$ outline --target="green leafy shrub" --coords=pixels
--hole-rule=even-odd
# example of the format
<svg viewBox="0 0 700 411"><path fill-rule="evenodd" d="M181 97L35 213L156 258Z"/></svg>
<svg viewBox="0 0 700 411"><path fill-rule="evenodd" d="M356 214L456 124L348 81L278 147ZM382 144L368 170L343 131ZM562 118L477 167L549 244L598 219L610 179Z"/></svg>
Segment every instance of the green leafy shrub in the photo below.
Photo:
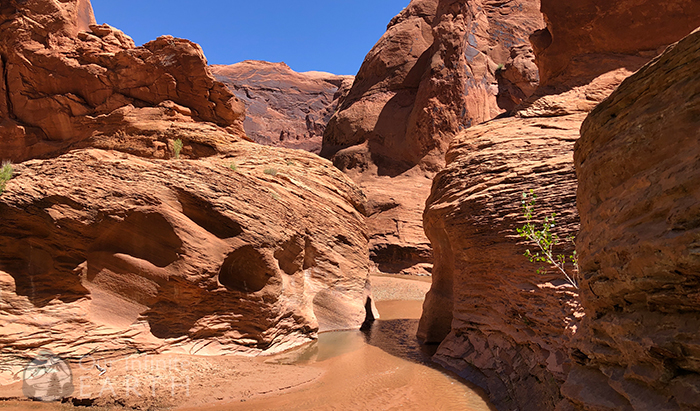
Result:
<svg viewBox="0 0 700 411"><path fill-rule="evenodd" d="M183 143L181 139L176 139L173 143L173 149L174 157L175 159L179 159L181 151L182 151L183 147Z"/></svg>
<svg viewBox="0 0 700 411"><path fill-rule="evenodd" d="M276 176L277 174L277 170L274 168L268 168L263 171L264 173L272 176Z"/></svg>
<svg viewBox="0 0 700 411"><path fill-rule="evenodd" d="M504 69L504 64L498 64L497 69L496 67L496 71L499 71Z"/></svg>
<svg viewBox="0 0 700 411"><path fill-rule="evenodd" d="M236 163L234 162L229 165L229 168L235 172L238 168Z"/></svg>
<svg viewBox="0 0 700 411"><path fill-rule="evenodd" d="M535 212L535 204L537 196L532 189L530 192L523 192L521 204L526 222L521 228L517 228L517 232L521 237L526 238L539 247L539 251L532 253L528 248L523 255L528 257L531 262L537 262L548 263L551 267L555 268L563 274L569 284L578 289L578 274L579 270L576 250L568 257L562 254L555 254L553 248L561 242L556 233L552 233L552 229L556 224L556 213L553 213L549 216L545 218L541 229L537 229L533 221L533 216ZM571 272L567 271L567 260L573 266ZM540 274L547 270L543 268L538 268L537 273ZM573 236L566 238L575 245Z"/></svg>
<svg viewBox="0 0 700 411"><path fill-rule="evenodd" d="M6 184L12 177L14 172L14 168L10 162L3 162L0 171L0 194L5 190Z"/></svg>

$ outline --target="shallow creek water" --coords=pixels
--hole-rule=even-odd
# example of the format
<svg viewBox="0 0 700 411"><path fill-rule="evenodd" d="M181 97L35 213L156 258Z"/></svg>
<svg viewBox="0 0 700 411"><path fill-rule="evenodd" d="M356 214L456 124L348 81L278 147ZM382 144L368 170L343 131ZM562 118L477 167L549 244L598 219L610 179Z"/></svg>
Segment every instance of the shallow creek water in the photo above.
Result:
<svg viewBox="0 0 700 411"><path fill-rule="evenodd" d="M304 386L279 395L263 397L240 403L187 409L192 411L237 410L245 411L272 410L458 410L468 411L494 410L478 392L463 381L439 369L430 363L430 353L426 347L420 345L415 336L423 301L381 301L376 304L381 316L369 330L322 333L316 342L296 350L270 358L268 362L317 366L326 371L320 378Z"/></svg>
<svg viewBox="0 0 700 411"><path fill-rule="evenodd" d="M475 411L495 410L481 394L479 390L434 365L429 359L435 346L421 346L415 336L422 307L422 298L430 283L393 278L376 278L373 282L376 297L381 300L376 303L381 317L368 330L321 333L317 341L290 351L262 359L257 364L273 364L291 367L312 367L320 369L320 376L303 385L244 400L229 401L179 408L180 411L211 411L318 410L322 411L341 410L452 410ZM39 410L61 411L78 409L70 405L9 402L0 402L0 411ZM245 383L232 376L228 386L239 387ZM121 409L116 407L98 408L104 410ZM275 381L275 375L269 375L270 381ZM385 300L398 297L406 300Z"/></svg>

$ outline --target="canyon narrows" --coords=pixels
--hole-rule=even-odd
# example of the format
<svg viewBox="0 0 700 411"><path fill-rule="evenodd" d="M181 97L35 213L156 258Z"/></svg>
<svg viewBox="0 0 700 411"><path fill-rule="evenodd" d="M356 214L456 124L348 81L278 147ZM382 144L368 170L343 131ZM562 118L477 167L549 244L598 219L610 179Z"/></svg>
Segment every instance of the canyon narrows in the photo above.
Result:
<svg viewBox="0 0 700 411"><path fill-rule="evenodd" d="M495 409L507 411L700 410L700 168L700 4L695 0L617 0L413 0L390 22L354 77L314 71L297 73L284 63L247 60L232 65L209 65L199 44L166 35L137 47L123 31L95 21L90 0L6 0L0 6L0 159L15 162L0 199L0 398L18 387L23 367L43 349L75 364L87 357L181 356L196 361L198 384L226 385L227 372L251 383L217 401L248 401L247 409L303 408L334 409L489 407L476 392L483 392ZM578 256L577 284L522 255L537 246L517 235L524 223L523 193L537 194L535 220L556 214L553 231L563 240L555 253ZM201 391L185 404L173 392L170 402L71 396L72 403L150 408L212 405ZM345 330L323 340L352 336L328 362L317 334ZM430 402L430 380L446 398ZM216 369L218 379L202 380L202 369ZM309 354L318 359L319 367L296 361ZM388 317L375 323L378 300ZM449 384L462 383L451 398Z"/></svg>
<svg viewBox="0 0 700 411"><path fill-rule="evenodd" d="M602 286L612 279L598 273L613 270L597 257L589 257L588 248L596 241L595 250L620 249L620 236L603 236L604 229L616 230L607 219L616 212L587 216L587 205L607 183L588 184L576 194L577 178L574 168L574 147L586 114L607 98L626 77L700 24L700 10L695 2L677 1L658 10L654 2L630 2L604 6L590 1L573 6L564 2L543 0L541 6L548 27L533 32L530 39L541 78L538 88L512 108L511 117L495 119L457 133L446 154L447 166L436 176L424 215L425 228L434 249L433 287L427 295L418 335L427 341L440 343L435 360L485 389L499 410L583 409L684 409L692 404L694 388L688 382L670 383L680 372L667 364L665 373L643 374L642 369L659 369L656 351L669 352L666 332L646 330L633 358L622 335L615 316L607 321L598 307L602 297L589 280ZM522 193L533 189L538 196L539 219L557 212L557 233L563 239L578 232L580 211L587 224L596 224L600 231L590 238L585 224L577 242L582 264L581 296L555 269L542 276L522 254L534 245L523 242L515 230L525 223L521 206ZM527 62L516 48L506 70L520 69L519 79L531 78ZM676 100L693 112L693 76L677 87L688 94ZM642 302L626 309L633 318L658 310ZM696 145L699 137L696 123L686 117L683 124ZM674 349L683 362L694 362L692 348ZM653 223L665 227L670 210L659 210ZM625 170L625 156L610 153L608 160ZM637 272L626 277L631 283L642 282L647 275ZM563 244L559 252L568 256L573 250L573 244ZM601 169L586 167L591 176L603 175L606 165ZM618 299L636 288L618 286ZM605 131L598 131L613 140L617 130ZM691 170L678 170L684 177L693 179ZM631 252L621 250L625 261L631 262ZM672 282L657 286L663 289L676 287ZM591 143L588 151L606 150ZM696 307L687 320L698 318ZM637 127L653 119L641 118ZM654 98L649 90L638 93ZM657 252L653 260L665 258ZM629 193L617 191L623 199ZM620 124L620 130L632 125Z"/></svg>

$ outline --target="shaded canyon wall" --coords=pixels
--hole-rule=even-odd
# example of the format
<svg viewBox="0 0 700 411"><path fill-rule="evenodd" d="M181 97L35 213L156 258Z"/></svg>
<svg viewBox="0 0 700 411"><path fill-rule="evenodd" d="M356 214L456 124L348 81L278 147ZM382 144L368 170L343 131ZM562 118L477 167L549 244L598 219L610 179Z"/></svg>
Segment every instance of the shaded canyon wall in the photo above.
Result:
<svg viewBox="0 0 700 411"><path fill-rule="evenodd" d="M537 31L530 37L543 81L532 96L513 106L514 117L493 120L464 130L455 137L446 155L447 166L435 178L424 216L425 230L434 248L435 258L432 287L426 298L418 335L427 341L440 343L435 360L484 388L499 410L541 410L572 405L562 399L561 384L573 384L573 391L563 393L579 406L585 402L580 396L594 398L601 383L588 386L569 376L570 367L585 359L570 343L588 324L594 324L598 314L590 312L587 289L582 296L557 273L536 274L537 265L530 264L522 253L533 246L522 241L515 229L525 223L520 204L522 192L533 188L538 195L539 221L552 212L558 212L557 230L561 238L577 232L579 223L575 199L577 180L574 172L573 147L586 114L614 91L621 82L672 41L680 39L700 22L700 12L696 3L681 0L660 10L654 2L626 2L613 4L557 2L547 0L541 3L548 29ZM640 25L664 35L637 37ZM570 243L562 248L562 254L569 254L574 247ZM619 47L618 37L624 38L624 48ZM605 44L605 35L616 37ZM623 28L636 27L628 35ZM579 41L591 35L595 41ZM654 14L648 21L639 17ZM605 27L614 21L614 29Z"/></svg>

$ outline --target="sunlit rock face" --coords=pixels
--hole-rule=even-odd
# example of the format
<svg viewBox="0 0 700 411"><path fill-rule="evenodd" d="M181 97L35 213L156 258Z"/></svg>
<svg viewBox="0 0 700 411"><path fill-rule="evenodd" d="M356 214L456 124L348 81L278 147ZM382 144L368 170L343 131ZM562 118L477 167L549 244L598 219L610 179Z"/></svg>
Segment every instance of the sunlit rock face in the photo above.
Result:
<svg viewBox="0 0 700 411"><path fill-rule="evenodd" d="M609 224L625 216L617 202L604 210L598 208L598 188L623 201L627 195L615 181L626 176L625 158L635 159L629 166L661 160L685 165L670 154L697 156L694 150L657 141L653 143L670 147L667 152L649 143L648 157L625 152L607 150L608 145L581 142L576 153L591 152L591 157L608 159L590 167L580 154L587 174L579 176L578 204L584 226L577 242L580 249L593 253L582 267L584 279L579 291L566 285L562 274L536 275L537 266L529 263L523 252L534 247L517 236L516 229L524 224L520 202L521 192L533 189L538 196L539 221L552 212L557 212L559 237L577 233L579 220L575 195L578 183L574 171L573 148L586 115L609 96L632 73L700 23L700 12L688 2L677 2L667 7L642 1L623 6L543 1L542 8L548 27L529 36L542 81L531 97L512 102L514 117L495 119L460 132L447 150L445 169L436 175L425 210L424 225L436 253L432 287L426 298L418 335L426 341L441 343L434 359L484 388L499 409L538 410L560 408L621 409L631 406L644 410L641 399L648 395L652 410L687 408L690 400L671 400L675 392L694 399L692 357L690 345L672 349L664 342L662 360L647 360L642 350L656 345L642 336L661 323L660 316L646 315L645 301L635 305L629 318L649 318L649 328L630 329L643 324L627 321L623 295L628 291L653 290L641 274L601 274L607 261L622 273L632 270L634 251L621 251L625 246L637 251L633 225L642 221L631 215L618 229ZM692 62L677 73L653 80L671 94L657 106L686 113L680 136L697 136L697 127L692 117L694 96ZM584 134L592 130L602 137L626 130L644 130L647 122L660 125L666 114L653 117L644 105L621 121L618 114L603 118L596 110L583 128ZM528 79L529 52L525 46L499 71L499 75L532 87ZM692 316L669 318L669 328L663 338L692 339ZM661 376L659 364L679 352L677 373ZM639 197L645 213L652 213L662 220L677 221L660 209L648 208L657 203ZM673 307L687 287L654 284L660 288L677 290L668 301ZM677 284L694 284L683 276L693 266L686 258ZM670 34L636 36L643 30L654 32L667 27ZM672 385L670 380L688 369L690 377ZM641 90L654 84L644 76L636 87ZM689 204L683 203L677 214L693 213ZM625 361L651 367L624 369ZM622 111L635 100L631 97L619 102ZM570 255L573 246L564 244L562 254ZM692 181L692 171L688 180L669 176L669 181ZM586 235L585 223L597 231ZM693 11L679 18L679 9ZM620 47L617 37L625 38L624 49ZM634 96L654 99L640 91ZM639 182L634 190L650 187ZM628 345L627 337L640 340ZM631 36L623 30L633 25ZM676 311L685 311L686 301ZM671 295L659 290L658 297ZM598 209L600 214L583 215ZM691 144L679 137L679 144Z"/></svg>
<svg viewBox="0 0 700 411"><path fill-rule="evenodd" d="M583 125L575 153L576 168L579 179L578 206L581 217L581 229L578 241L583 282L581 300L587 314L574 341L575 364L561 392L574 406L587 410L610 409L647 409L664 410L695 409L700 407L700 355L697 349L700 338L700 315L698 301L700 262L700 169L700 116L700 31L695 31L623 82L618 89L589 115Z"/></svg>
<svg viewBox="0 0 700 411"><path fill-rule="evenodd" d="M488 1L414 0L390 22L385 33L367 55L348 95L341 103L329 123L324 134L322 154L361 185L373 207L368 218L371 256L379 271L429 274L432 258L430 245L422 230L422 211L430 190L430 180L444 164L444 154L451 140L458 131L495 117L504 111L497 105L498 83L495 76L500 64L507 64L512 46L527 44L530 33L545 26L536 0L495 2Z"/></svg>
<svg viewBox="0 0 700 411"><path fill-rule="evenodd" d="M262 61L245 61L227 66L217 65L209 67L216 79L222 82L246 105L245 130L248 137L261 144L300 149L316 153L320 153L323 134L328 122L352 84L354 77L337 75L321 72L311 72L297 73L284 63L273 63Z"/></svg>
<svg viewBox="0 0 700 411"><path fill-rule="evenodd" d="M527 248L534 252L536 247L523 241L515 231L525 223L521 206L522 193L533 189L538 196L536 219L541 222L546 214L557 213L556 233L563 239L578 232L578 218L575 207L576 178L573 165L573 149L585 113L556 118L500 119L472 127L457 135L446 154L448 165L435 177L424 215L425 229L434 249L433 283L424 303L418 334L423 341L440 344L434 360L484 388L493 402L501 409L552 410L560 398L559 387L565 378L569 363L567 342L576 329L581 314L577 300L577 290L567 283L565 277L554 269L542 274L537 273L538 265L531 263L523 254ZM570 255L573 251L573 245L564 240L555 252Z"/></svg>
<svg viewBox="0 0 700 411"><path fill-rule="evenodd" d="M200 160L163 160L139 158L115 152L92 149L76 151L51 160L32 160L16 166L16 174L0 197L3 218L0 227L3 301L0 311L4 352L21 353L26 346L39 343L46 348L71 345L66 355L82 354L100 346L99 350L178 349L202 353L278 350L310 340L317 331L359 327L364 319L368 268L361 192L328 162L300 151L272 150L246 142L237 144L227 156Z"/></svg>
<svg viewBox="0 0 700 411"><path fill-rule="evenodd" d="M572 2L552 0L543 0L541 9L547 20L547 29L536 34L532 41L536 51L543 86L560 86L572 81L581 83L590 81L593 77L619 67L626 67L636 71L640 66L627 66L635 62L631 57L637 57L636 62L642 65L661 52L668 45L687 35L697 27L700 4L691 0L669 0L661 3L649 0L625 0L607 3L591 0Z"/></svg>
<svg viewBox="0 0 700 411"><path fill-rule="evenodd" d="M123 138L122 131L132 134L130 145L154 149L154 142L166 142L167 128L174 123L213 122L227 131L226 141L234 141L244 135L242 124L244 116L244 105L209 73L203 52L198 45L187 40L164 36L139 47L123 32L107 25L96 25L90 4L87 0L59 2L44 0L2 2L0 19L5 22L0 29L0 142L3 146L2 158L20 161L31 158L52 156L78 146L99 146L99 141ZM218 148L215 144L207 143L208 148L215 152ZM135 135L144 136L140 140Z"/></svg>
<svg viewBox="0 0 700 411"><path fill-rule="evenodd" d="M502 112L495 101L498 89L494 73L510 57L510 48L519 44L527 44L530 33L544 26L538 1L472 2L449 0L415 0L389 23L387 31L366 57L348 96L331 119L324 137L324 156L333 156L338 163L348 147L366 144L371 157L364 164L342 165L346 169L374 166L379 174L398 174L418 164L433 170L443 163L442 156L452 135L461 129L493 118Z"/></svg>
<svg viewBox="0 0 700 411"><path fill-rule="evenodd" d="M71 360L88 353L181 352L203 354L276 352L314 339L319 331L358 328L365 319L369 295L365 197L356 185L327 160L305 151L266 147L246 141L242 131L243 105L209 73L200 47L188 41L164 36L137 49L123 33L108 26L95 26L87 1L34 1L3 3L0 48L4 81L0 103L3 117L0 158L15 160L14 175L0 196L0 346L3 358L26 359L39 346ZM0 373L2 383L18 373Z"/></svg>

